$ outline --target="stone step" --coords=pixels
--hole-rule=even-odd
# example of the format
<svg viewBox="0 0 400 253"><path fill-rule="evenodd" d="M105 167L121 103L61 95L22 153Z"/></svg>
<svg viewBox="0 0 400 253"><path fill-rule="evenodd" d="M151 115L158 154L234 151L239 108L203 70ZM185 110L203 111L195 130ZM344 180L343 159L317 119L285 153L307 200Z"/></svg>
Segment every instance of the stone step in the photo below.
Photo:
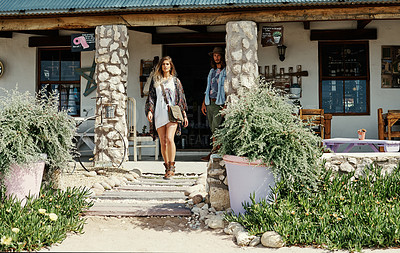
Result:
<svg viewBox="0 0 400 253"><path fill-rule="evenodd" d="M152 186L150 185L159 186L179 186L181 187L186 186L190 186L194 185L195 182L170 182L152 181L137 181L133 182L129 182L126 184L131 185L135 185ZM166 181L165 179L164 181Z"/></svg>
<svg viewBox="0 0 400 253"><path fill-rule="evenodd" d="M191 210L185 207L185 205L181 203L165 203L163 204L157 203L145 205L134 205L130 203L118 203L118 205L115 203L108 203L108 205L105 203L97 203L84 214L87 216L117 216L132 217L155 216L191 216Z"/></svg>
<svg viewBox="0 0 400 253"><path fill-rule="evenodd" d="M186 187L180 186L157 186L139 185L128 185L124 186L118 187L115 189L118 191L145 191L164 192L175 192L173 191L179 192L183 192L189 187L185 186Z"/></svg>
<svg viewBox="0 0 400 253"><path fill-rule="evenodd" d="M184 194L183 192L168 192L140 191L107 191L102 194L103 195L95 196L95 198L102 199L108 199L112 200L125 199L148 200L172 200L181 199L185 200L187 198Z"/></svg>

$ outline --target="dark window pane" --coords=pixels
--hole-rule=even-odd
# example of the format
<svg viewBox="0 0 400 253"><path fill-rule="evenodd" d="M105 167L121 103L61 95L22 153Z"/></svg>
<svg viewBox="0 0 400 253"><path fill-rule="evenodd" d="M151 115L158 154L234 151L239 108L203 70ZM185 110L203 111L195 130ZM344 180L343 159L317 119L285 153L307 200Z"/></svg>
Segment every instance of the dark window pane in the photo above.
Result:
<svg viewBox="0 0 400 253"><path fill-rule="evenodd" d="M41 81L59 81L59 68L60 60L59 51L53 50L50 50L46 51L40 51L41 53L40 57L41 61L41 71L40 75L41 77Z"/></svg>
<svg viewBox="0 0 400 253"><path fill-rule="evenodd" d="M366 85L366 81L364 80L346 80L345 83L345 112L356 113L363 113L367 112L367 106Z"/></svg>
<svg viewBox="0 0 400 253"><path fill-rule="evenodd" d="M325 113L343 113L344 108L343 105L343 81L341 80L324 80L326 81L322 81L322 110L323 108Z"/></svg>
<svg viewBox="0 0 400 253"><path fill-rule="evenodd" d="M79 53L75 53L68 51L62 51L61 54L61 80L64 81L77 81L80 79L80 75L74 71L76 68L80 68L80 57Z"/></svg>

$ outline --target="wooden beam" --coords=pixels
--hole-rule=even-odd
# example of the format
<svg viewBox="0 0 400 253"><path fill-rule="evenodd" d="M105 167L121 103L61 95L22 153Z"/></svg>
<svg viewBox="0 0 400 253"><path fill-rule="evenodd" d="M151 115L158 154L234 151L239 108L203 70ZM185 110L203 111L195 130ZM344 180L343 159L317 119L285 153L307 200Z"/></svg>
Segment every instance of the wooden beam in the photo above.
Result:
<svg viewBox="0 0 400 253"><path fill-rule="evenodd" d="M129 30L132 30L146 33L155 34L156 34L157 30L156 32L156 27L129 27Z"/></svg>
<svg viewBox="0 0 400 253"><path fill-rule="evenodd" d="M28 46L30 47L49 46L71 46L71 36L65 36L49 37L45 37L33 36L35 37L30 37L29 40Z"/></svg>
<svg viewBox="0 0 400 253"><path fill-rule="evenodd" d="M123 24L129 27L152 26L202 26L223 25L230 21L251 20L257 23L292 22L319 21L358 20L373 20L400 19L400 5L386 6L353 6L345 5L340 7L330 6L326 6L318 8L300 9L289 8L285 9L243 10L238 11L210 12L193 13L189 12L184 13L180 12L174 13L140 13L105 15L104 14L98 15L62 16L33 17L29 16L14 18L0 18L0 31L31 30L52 30L69 29L92 28L102 25L114 25Z"/></svg>
<svg viewBox="0 0 400 253"><path fill-rule="evenodd" d="M57 30L25 30L21 31L17 31L15 32L27 34L38 35L51 36L55 37L59 35L59 31Z"/></svg>
<svg viewBox="0 0 400 253"><path fill-rule="evenodd" d="M12 33L14 32L6 31L2 31L4 32L0 32L0 38L12 38Z"/></svg>
<svg viewBox="0 0 400 253"><path fill-rule="evenodd" d="M364 29L366 26L367 25L373 20L370 19L368 20L358 20L357 23L357 29Z"/></svg>
<svg viewBox="0 0 400 253"><path fill-rule="evenodd" d="M310 21L304 21L303 24L305 30L310 30Z"/></svg>
<svg viewBox="0 0 400 253"><path fill-rule="evenodd" d="M152 44L163 44L184 43L210 43L225 42L225 39L226 33L222 32L216 32L214 33L174 33L160 34L156 34L152 36Z"/></svg>
<svg viewBox="0 0 400 253"><path fill-rule="evenodd" d="M203 33L207 33L207 26L196 26L192 25L194 26L180 26L183 28L191 30L196 32Z"/></svg>
<svg viewBox="0 0 400 253"><path fill-rule="evenodd" d="M346 30L311 30L310 37L310 41L316 40L320 41L329 40L376 40L377 38L377 29L350 29Z"/></svg>

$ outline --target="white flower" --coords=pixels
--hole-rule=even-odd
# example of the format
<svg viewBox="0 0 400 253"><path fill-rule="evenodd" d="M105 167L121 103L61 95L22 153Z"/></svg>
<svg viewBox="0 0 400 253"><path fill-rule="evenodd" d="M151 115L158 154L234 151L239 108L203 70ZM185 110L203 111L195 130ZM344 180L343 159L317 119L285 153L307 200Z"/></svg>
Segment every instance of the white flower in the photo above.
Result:
<svg viewBox="0 0 400 253"><path fill-rule="evenodd" d="M38 212L41 214L45 214L46 213L46 209L38 209Z"/></svg>
<svg viewBox="0 0 400 253"><path fill-rule="evenodd" d="M17 233L21 230L18 228L12 228L12 230L11 228L12 232Z"/></svg>
<svg viewBox="0 0 400 253"><path fill-rule="evenodd" d="M50 213L49 216L50 220L55 221L59 218L58 217L55 213Z"/></svg>
<svg viewBox="0 0 400 253"><path fill-rule="evenodd" d="M12 241L12 238L10 237L3 236L1 239L0 243L3 245L10 245Z"/></svg>

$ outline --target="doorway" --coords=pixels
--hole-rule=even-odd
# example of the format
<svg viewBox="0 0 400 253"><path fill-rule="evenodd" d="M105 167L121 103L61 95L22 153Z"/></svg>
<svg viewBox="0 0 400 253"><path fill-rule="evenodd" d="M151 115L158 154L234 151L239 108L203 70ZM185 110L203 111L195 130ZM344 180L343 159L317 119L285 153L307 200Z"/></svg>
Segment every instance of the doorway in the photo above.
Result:
<svg viewBox="0 0 400 253"><path fill-rule="evenodd" d="M210 139L211 137L211 132L208 123L207 117L202 114L201 107L204 97L204 93L206 89L207 78L210 68L210 63L211 57L207 54L212 51L215 45L166 45L163 49L163 56L167 55L171 57L176 68L178 77L181 80L187 101L188 109L187 115L189 122L189 126L186 128L182 128L182 135L176 137L177 150L205 150L209 151L212 148Z"/></svg>

